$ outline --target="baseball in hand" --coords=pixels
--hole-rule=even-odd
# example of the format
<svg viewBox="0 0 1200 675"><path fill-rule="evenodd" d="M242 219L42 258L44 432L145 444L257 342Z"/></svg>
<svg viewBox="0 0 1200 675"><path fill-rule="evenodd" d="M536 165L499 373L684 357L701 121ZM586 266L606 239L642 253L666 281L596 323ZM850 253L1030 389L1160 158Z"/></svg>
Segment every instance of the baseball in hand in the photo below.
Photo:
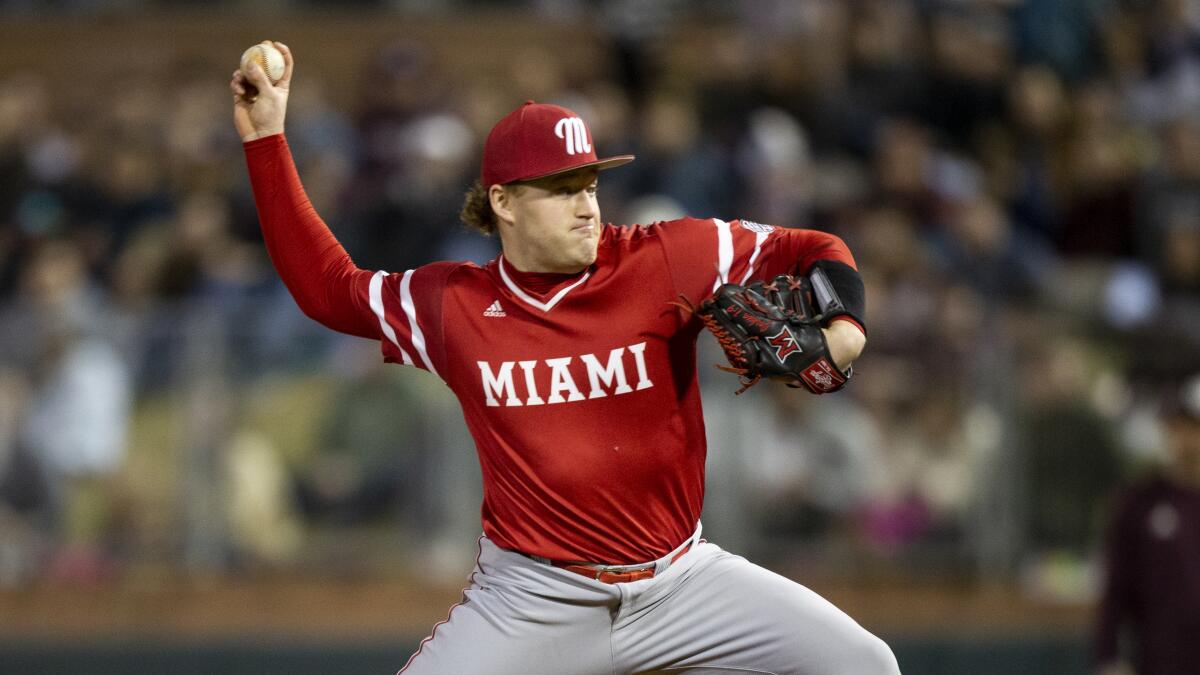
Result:
<svg viewBox="0 0 1200 675"><path fill-rule="evenodd" d="M243 73L248 73L252 63L257 63L263 70L272 85L276 84L284 74L285 66L284 58L281 52L271 44L261 43L251 47L244 52L241 58L240 67Z"/></svg>

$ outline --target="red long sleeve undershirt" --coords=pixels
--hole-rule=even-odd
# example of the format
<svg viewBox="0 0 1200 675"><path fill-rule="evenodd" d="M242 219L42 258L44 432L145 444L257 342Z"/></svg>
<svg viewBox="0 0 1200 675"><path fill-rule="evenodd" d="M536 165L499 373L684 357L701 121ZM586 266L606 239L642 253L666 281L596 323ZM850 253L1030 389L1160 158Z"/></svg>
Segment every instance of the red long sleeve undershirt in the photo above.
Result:
<svg viewBox="0 0 1200 675"><path fill-rule="evenodd" d="M278 134L244 143L249 174L266 247L274 266L300 308L310 318L334 330L358 336L377 339L380 331L378 323L370 318L372 314L357 307L373 273L359 269L314 209L305 192L284 135Z"/></svg>

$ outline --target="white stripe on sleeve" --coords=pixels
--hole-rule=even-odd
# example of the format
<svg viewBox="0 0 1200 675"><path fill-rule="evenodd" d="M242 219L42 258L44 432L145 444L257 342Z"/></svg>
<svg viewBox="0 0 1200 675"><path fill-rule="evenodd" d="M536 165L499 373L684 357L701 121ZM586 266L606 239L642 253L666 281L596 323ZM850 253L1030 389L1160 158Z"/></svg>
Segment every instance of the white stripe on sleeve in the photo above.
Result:
<svg viewBox="0 0 1200 675"><path fill-rule="evenodd" d="M755 246L752 254L749 259L746 273L739 283L745 285L754 271L754 264L760 253L762 245L767 238L769 233L763 232L756 232L755 237Z"/></svg>
<svg viewBox="0 0 1200 675"><path fill-rule="evenodd" d="M404 364L413 365L412 359L400 345L393 329L386 321L382 297L382 289L383 279L389 274L385 271L381 270L375 273L370 282L369 289L369 302L370 306L377 316L383 333L399 350Z"/></svg>
<svg viewBox="0 0 1200 675"><path fill-rule="evenodd" d="M714 218L713 221L717 228L718 242L718 274L712 289L714 291L727 281L732 263L733 251L732 233L728 222Z"/></svg>
<svg viewBox="0 0 1200 675"><path fill-rule="evenodd" d="M415 271L410 269L404 274L400 285L401 305L409 321L412 337L412 342L428 370L436 375L438 374L431 361L427 352L424 336L419 326L410 287L412 275Z"/></svg>

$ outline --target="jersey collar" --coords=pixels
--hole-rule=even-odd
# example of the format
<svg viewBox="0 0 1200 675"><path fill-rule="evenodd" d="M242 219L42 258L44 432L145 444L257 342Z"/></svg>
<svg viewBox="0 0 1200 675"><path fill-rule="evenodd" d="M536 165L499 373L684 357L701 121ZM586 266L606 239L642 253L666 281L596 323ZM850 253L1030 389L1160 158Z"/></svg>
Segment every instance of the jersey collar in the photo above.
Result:
<svg viewBox="0 0 1200 675"><path fill-rule="evenodd" d="M586 281L590 275L591 271L587 271L575 282L561 289L548 300L544 302L538 300L522 289L512 280L506 270L506 264L503 254L497 257L499 276L506 287L518 298L527 304L544 312L548 312L572 290Z"/></svg>

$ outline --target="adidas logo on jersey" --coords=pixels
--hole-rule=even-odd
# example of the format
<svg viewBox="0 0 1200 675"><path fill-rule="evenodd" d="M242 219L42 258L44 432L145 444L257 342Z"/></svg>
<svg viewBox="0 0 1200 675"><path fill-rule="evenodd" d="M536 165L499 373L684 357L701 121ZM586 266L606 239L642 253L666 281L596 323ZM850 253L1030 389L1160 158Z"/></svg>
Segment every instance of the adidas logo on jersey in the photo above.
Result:
<svg viewBox="0 0 1200 675"><path fill-rule="evenodd" d="M506 315L499 302L499 300L495 300L483 313L483 317L505 317Z"/></svg>

